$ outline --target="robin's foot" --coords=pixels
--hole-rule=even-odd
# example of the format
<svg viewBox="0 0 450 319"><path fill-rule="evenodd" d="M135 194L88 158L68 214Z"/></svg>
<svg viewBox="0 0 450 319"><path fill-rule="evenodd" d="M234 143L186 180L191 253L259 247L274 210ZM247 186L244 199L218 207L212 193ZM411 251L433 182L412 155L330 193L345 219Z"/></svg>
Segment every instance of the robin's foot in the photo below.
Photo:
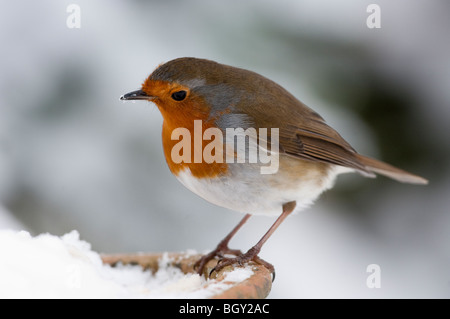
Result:
<svg viewBox="0 0 450 319"><path fill-rule="evenodd" d="M225 255L233 255L237 256L242 255L242 251L228 248L228 243L226 242L221 242L214 250L200 258L194 265L194 269L197 269L197 274L202 275L205 266L208 262L218 256L220 260L226 259Z"/></svg>
<svg viewBox="0 0 450 319"><path fill-rule="evenodd" d="M224 258L220 259L216 266L211 270L210 275L214 272L218 272L225 267L236 264L242 266L249 261L253 261L258 264L262 265L268 269L272 274L272 282L275 278L275 270L273 265L265 261L258 256L259 250L257 247L253 247L244 254L237 255L237 257L233 258Z"/></svg>

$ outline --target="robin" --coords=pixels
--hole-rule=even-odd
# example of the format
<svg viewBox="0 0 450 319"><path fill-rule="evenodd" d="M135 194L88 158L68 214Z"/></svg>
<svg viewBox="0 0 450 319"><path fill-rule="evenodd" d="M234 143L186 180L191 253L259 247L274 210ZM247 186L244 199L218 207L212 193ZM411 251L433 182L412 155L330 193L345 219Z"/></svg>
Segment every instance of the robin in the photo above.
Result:
<svg viewBox="0 0 450 319"><path fill-rule="evenodd" d="M324 191L331 188L337 175L348 172L357 172L369 178L379 174L401 182L415 184L427 184L427 180L383 162L359 154L317 113L297 99L280 85L254 72L204 59L192 58L179 58L160 65L144 82L141 89L121 96L121 100L146 100L155 103L163 116L162 141L165 158L170 170L183 185L204 199L219 206L244 213L243 219L218 245L212 252L202 257L195 266L201 275L207 262L216 257L220 258L213 271L217 271L228 265L245 263L251 261L264 265L274 274L274 267L258 257L261 248L287 216L308 206ZM275 222L256 244L245 253L228 248L229 241L250 217L256 214L278 216ZM269 173L263 173L261 169L268 164L261 161L249 161L249 154L239 155L239 151L250 151L252 142L261 151L277 159L276 168ZM232 128L247 136L245 145L236 146L234 135L230 138L226 134ZM207 147L215 160L204 158ZM183 148L179 145L181 136L186 143ZM214 136L214 151L211 150L212 136ZM252 128L256 134L247 134ZM190 144L194 149L187 149Z"/></svg>

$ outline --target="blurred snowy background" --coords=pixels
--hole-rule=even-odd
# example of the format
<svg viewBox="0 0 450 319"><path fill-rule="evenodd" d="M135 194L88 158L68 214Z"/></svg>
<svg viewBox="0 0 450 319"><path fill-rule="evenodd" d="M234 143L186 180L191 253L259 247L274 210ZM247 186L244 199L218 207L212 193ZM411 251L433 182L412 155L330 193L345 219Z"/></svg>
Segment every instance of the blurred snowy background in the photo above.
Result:
<svg viewBox="0 0 450 319"><path fill-rule="evenodd" d="M383 178L369 180L356 175L339 177L336 187L322 196L314 206L288 219L262 249L261 257L276 265L277 275L270 298L326 297L450 297L450 142L450 40L450 3L444 0L422 1L417 0L377 1L381 9L381 29L369 29L366 24L368 1L190 1L2 1L0 17L0 229L25 229L36 235L45 231L59 236L75 228L99 252L211 250L243 216L211 205L187 190L170 174L163 157L160 136L162 118L152 103L122 103L119 95L136 89L158 64L183 56L195 56L253 70L278 82L305 103L315 109L361 153L379 158L428 178L431 182L427 187L405 185ZM231 243L232 248L249 249L275 220L266 217L253 217ZM81 7L81 29L68 29L66 8L72 2ZM378 264L381 269L381 289L369 289L366 284L368 264Z"/></svg>

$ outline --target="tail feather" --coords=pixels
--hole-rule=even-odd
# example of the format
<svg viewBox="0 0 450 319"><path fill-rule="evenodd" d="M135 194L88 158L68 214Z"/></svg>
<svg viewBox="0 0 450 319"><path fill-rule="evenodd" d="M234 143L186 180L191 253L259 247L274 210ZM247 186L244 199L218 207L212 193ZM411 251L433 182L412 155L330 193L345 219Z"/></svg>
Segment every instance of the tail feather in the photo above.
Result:
<svg viewBox="0 0 450 319"><path fill-rule="evenodd" d="M358 154L356 154L359 161L365 165L368 171L383 175L403 183L420 184L424 185L428 184L428 180L419 176L413 174L400 169L388 164L375 159L371 158Z"/></svg>

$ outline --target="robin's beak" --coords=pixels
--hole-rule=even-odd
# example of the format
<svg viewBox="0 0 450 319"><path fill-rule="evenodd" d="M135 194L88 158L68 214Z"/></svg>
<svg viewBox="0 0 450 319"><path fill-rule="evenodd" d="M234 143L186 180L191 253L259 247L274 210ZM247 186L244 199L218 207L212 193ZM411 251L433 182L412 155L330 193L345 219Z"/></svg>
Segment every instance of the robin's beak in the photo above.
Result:
<svg viewBox="0 0 450 319"><path fill-rule="evenodd" d="M137 91L130 92L121 96L120 99L121 100L152 100L156 97L147 95L143 90L135 90Z"/></svg>

